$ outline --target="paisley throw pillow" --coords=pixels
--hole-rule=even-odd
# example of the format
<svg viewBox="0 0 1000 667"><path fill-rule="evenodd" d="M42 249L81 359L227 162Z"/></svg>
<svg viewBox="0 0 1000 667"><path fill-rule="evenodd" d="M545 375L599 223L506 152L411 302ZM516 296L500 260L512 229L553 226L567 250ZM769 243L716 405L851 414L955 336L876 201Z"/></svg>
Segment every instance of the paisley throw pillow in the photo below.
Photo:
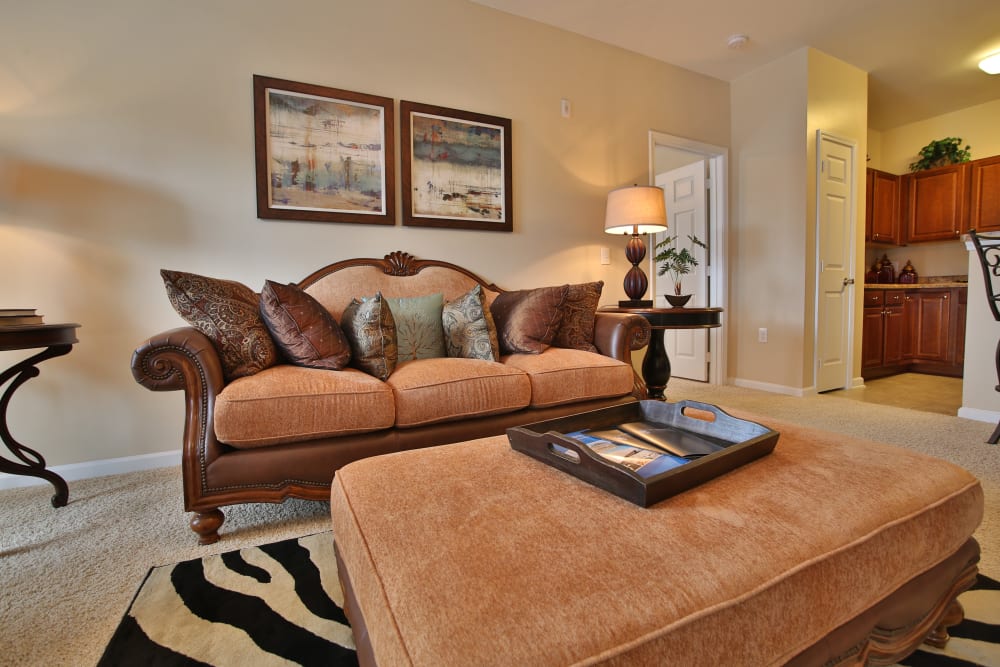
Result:
<svg viewBox="0 0 1000 667"><path fill-rule="evenodd" d="M260 315L258 294L248 287L238 282L207 277L195 274L163 269L161 273L170 303L182 318L211 339L220 355L224 375L227 381L254 374L276 364L278 360L277 349Z"/></svg>
<svg viewBox="0 0 1000 667"><path fill-rule="evenodd" d="M566 299L563 309L563 320L552 344L556 347L568 348L594 352L599 352L593 342L596 313L603 287L603 281L589 283L569 285Z"/></svg>
<svg viewBox="0 0 1000 667"><path fill-rule="evenodd" d="M500 354L496 328L481 285L477 285L468 292L444 305L442 315L447 356L452 357L480 359L498 362Z"/></svg>

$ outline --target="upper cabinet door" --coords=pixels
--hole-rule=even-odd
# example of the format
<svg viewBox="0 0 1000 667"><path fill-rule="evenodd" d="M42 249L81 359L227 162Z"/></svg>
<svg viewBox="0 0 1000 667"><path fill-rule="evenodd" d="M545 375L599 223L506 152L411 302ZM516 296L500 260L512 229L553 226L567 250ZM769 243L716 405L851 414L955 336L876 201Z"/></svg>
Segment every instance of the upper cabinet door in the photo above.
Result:
<svg viewBox="0 0 1000 667"><path fill-rule="evenodd" d="M969 164L971 187L970 207L968 228L974 229L981 232L994 231L1000 231L1000 155L973 161Z"/></svg>
<svg viewBox="0 0 1000 667"><path fill-rule="evenodd" d="M870 218L866 222L867 240L877 243L897 244L901 243L900 232L900 186L900 176L873 169L868 169L868 200L866 204L866 212Z"/></svg>
<svg viewBox="0 0 1000 667"><path fill-rule="evenodd" d="M907 174L903 180L906 190L907 241L912 242L933 241L955 239L959 237L968 218L969 180L969 162Z"/></svg>

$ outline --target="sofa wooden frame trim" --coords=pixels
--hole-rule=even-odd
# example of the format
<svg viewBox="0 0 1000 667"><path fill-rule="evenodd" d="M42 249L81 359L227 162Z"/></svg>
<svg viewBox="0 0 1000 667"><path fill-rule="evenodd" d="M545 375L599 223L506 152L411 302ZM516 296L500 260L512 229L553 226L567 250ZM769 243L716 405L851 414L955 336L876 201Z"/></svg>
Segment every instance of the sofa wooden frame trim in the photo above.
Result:
<svg viewBox="0 0 1000 667"><path fill-rule="evenodd" d="M213 485L209 479L209 467L229 453L251 460L266 455L266 450L233 450L217 440L212 417L215 398L226 384L218 354L211 340L193 327L179 327L158 334L141 343L133 353L131 365L133 376L139 384L153 391L183 390L185 397L185 418L182 449L182 473L185 510L196 513L190 518L190 526L199 536L200 544L211 544L219 539L219 531L225 519L221 506L253 502L281 502L290 497L322 501L328 500L329 483L293 478L268 481L252 480L237 484ZM408 253L396 251L381 259L361 258L336 262L314 272L297 284L304 288L331 274L349 267L374 266L393 276L411 276L428 267L448 268L472 279L487 289L496 292L506 291L462 267L442 261L417 259ZM648 345L650 334L648 322L639 316L599 314L595 326L595 337L613 341L613 349L601 349L602 354L629 362L632 352ZM633 370L633 393L622 400L647 398L645 383ZM549 419L566 412L567 407L557 406L532 413L539 419ZM446 430L461 431L460 421L436 426ZM579 410L595 409L593 403L578 403ZM626 326L625 335L612 335L612 330ZM309 442L323 448L323 439ZM505 415L497 415L494 421L503 421Z"/></svg>

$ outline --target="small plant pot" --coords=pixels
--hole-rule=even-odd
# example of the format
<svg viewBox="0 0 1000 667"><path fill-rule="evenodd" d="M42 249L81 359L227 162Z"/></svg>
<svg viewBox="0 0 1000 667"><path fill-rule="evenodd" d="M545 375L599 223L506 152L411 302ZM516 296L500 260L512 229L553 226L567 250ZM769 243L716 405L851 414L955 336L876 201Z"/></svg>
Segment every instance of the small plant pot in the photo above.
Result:
<svg viewBox="0 0 1000 667"><path fill-rule="evenodd" d="M692 294L681 295L665 294L666 300L674 307L680 308L685 306L688 301L692 298Z"/></svg>

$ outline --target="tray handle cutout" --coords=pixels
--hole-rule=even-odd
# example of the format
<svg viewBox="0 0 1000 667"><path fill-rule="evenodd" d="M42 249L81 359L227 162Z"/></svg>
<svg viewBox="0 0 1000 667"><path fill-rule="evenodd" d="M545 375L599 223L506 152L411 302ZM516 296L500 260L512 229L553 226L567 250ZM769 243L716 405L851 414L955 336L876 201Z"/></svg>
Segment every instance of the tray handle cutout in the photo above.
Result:
<svg viewBox="0 0 1000 667"><path fill-rule="evenodd" d="M717 414L713 411L689 405L684 405L679 412L686 417L706 422L712 423L716 421Z"/></svg>
<svg viewBox="0 0 1000 667"><path fill-rule="evenodd" d="M548 451L552 454L571 463L580 464L581 460L578 452L571 449L548 441L547 446Z"/></svg>

